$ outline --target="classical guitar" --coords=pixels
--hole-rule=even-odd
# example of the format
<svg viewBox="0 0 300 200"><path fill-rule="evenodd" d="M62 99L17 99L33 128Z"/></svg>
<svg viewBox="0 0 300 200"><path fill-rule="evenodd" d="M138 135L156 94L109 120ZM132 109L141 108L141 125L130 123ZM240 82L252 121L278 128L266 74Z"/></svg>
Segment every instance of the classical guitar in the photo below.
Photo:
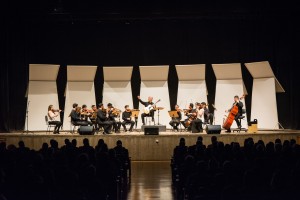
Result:
<svg viewBox="0 0 300 200"><path fill-rule="evenodd" d="M153 111L153 109L155 106L160 100L160 99L157 101L152 105L150 104L144 108L144 112L145 114L149 114L152 109Z"/></svg>

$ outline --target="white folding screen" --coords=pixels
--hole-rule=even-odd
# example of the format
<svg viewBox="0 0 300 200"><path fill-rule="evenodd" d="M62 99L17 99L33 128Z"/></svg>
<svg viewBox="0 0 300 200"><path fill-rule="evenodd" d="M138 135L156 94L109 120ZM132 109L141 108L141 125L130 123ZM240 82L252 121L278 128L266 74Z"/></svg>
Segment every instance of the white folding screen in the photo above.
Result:
<svg viewBox="0 0 300 200"><path fill-rule="evenodd" d="M285 92L284 90L276 78L268 61L263 61L261 62L245 63L246 67L252 76L253 78L252 98L251 119L257 119L258 123L258 127L261 129L279 129L278 117L276 96L276 92Z"/></svg>
<svg viewBox="0 0 300 200"><path fill-rule="evenodd" d="M178 77L179 82L178 83L178 87L177 104L182 108L187 108L187 107L189 103L202 102L207 102L207 90L205 78L205 64L199 64L195 65L175 65Z"/></svg>
<svg viewBox="0 0 300 200"><path fill-rule="evenodd" d="M89 107L94 104L96 103L95 99L94 80L97 68L97 66L67 66L67 84L65 94L66 98L65 99L65 109L63 125L64 130L70 130L71 128L70 118L69 115L72 109L72 104L77 103L81 107L84 103L85 104Z"/></svg>
<svg viewBox="0 0 300 200"><path fill-rule="evenodd" d="M170 105L168 85L168 78L169 66L140 66L141 83L140 94L141 98L143 101L147 101L148 96L153 96L153 101L155 102L160 99L160 100L161 101L156 104L158 107L163 107L164 109L159 111L159 124L166 125L166 127L170 127L169 123L170 119L168 112L170 109ZM158 111L156 111L155 114L155 119L156 125L158 122ZM139 103L140 113L141 114L142 114L144 106L140 104ZM140 116L138 122L137 126L140 128L142 124Z"/></svg>
<svg viewBox="0 0 300 200"><path fill-rule="evenodd" d="M31 131L39 131L46 130L47 128L45 120L45 115L47 115L47 110L49 105L53 105L55 108L59 108L59 107L56 82L57 76L59 69L59 65L37 64L29 64L29 81L27 95L27 106L28 116L26 117L24 129Z"/></svg>
<svg viewBox="0 0 300 200"><path fill-rule="evenodd" d="M241 67L240 63L233 63L231 64L213 64L212 66L217 80L216 84L215 105L216 109L214 113L215 117L215 124L222 125L228 113L225 113L225 111L231 108L234 101L234 95L242 96L243 94L247 95L247 92L243 82L242 76ZM246 129L248 125L247 122L247 116L245 113L245 117L242 121L242 127ZM235 121L232 125L233 129L237 127ZM246 109L244 98L242 101L244 105L243 109Z"/></svg>
<svg viewBox="0 0 300 200"><path fill-rule="evenodd" d="M131 79L133 67L129 67L124 66L120 67L103 67L104 78L103 91L103 102L106 107L107 103L112 103L114 107L115 107L123 111L125 105L129 105L131 109L132 107L133 109L132 91L131 84Z"/></svg>

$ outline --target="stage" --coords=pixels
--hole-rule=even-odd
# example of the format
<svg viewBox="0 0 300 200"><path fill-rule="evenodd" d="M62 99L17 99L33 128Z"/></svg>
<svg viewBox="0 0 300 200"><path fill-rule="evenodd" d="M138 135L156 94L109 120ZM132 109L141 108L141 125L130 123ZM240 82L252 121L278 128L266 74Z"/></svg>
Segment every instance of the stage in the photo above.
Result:
<svg viewBox="0 0 300 200"><path fill-rule="evenodd" d="M84 138L88 138L91 146L95 146L98 140L102 138L107 144L110 149L115 146L117 140L121 140L124 147L128 148L131 157L133 161L165 161L170 160L174 148L178 143L180 138L182 137L186 139L186 145L194 145L198 136L202 136L204 144L206 145L210 144L210 140L213 135L217 136L219 141L226 143L239 142L242 146L245 139L251 137L256 141L262 140L266 143L272 141L274 142L277 137L283 141L286 140L295 139L299 145L300 141L300 130L286 130L281 129L279 130L258 130L257 133L238 132L226 133L222 130L221 134L207 134L204 129L204 133L176 132L167 129L165 132L159 132L159 135L144 135L144 132L137 130L134 132L122 132L117 134L115 133L108 135L104 135L100 132L94 135L79 135L78 133L62 132L58 135L53 135L52 133L40 132L32 132L24 133L20 132L8 133L0 133L0 141L5 141L7 145L12 144L17 145L20 140L24 140L25 145L36 150L39 150L44 142L49 143L52 138L58 141L59 147L63 145L66 138L71 140L76 139L80 147Z"/></svg>

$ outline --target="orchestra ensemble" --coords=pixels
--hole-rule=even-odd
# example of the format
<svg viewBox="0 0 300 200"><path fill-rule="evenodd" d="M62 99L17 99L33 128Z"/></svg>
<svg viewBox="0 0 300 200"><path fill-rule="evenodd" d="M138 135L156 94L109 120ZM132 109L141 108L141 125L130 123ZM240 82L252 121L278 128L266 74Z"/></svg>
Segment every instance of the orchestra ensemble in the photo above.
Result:
<svg viewBox="0 0 300 200"><path fill-rule="evenodd" d="M141 110L135 109L131 109L129 105L125 105L123 113L120 109L114 107L110 102L105 106L102 102L98 106L92 105L90 109L85 104L80 107L77 103L73 103L73 108L69 116L73 125L78 126L93 126L95 130L103 129L103 134L120 133L120 129L122 125L124 132L132 132L134 127L137 123L137 115L133 115L133 112ZM214 118L213 113L209 110L208 106L205 102L190 103L186 109L182 109L176 104L170 117L172 121L168 122L175 132L182 129L194 133L199 133L203 132L203 125L213 124ZM156 103L160 101L153 103L153 97L149 96L147 101L142 101L139 95L138 98L139 101L144 107L141 117L143 125L145 125L145 117L150 117L153 123L154 121L154 112L164 109L161 107L157 107ZM62 110L53 108L53 105L49 105L48 110L48 114L49 124L55 125L53 133L58 134L62 124L57 118ZM234 102L231 109L226 110L227 113L236 110L234 117L238 127L242 127L240 123L237 119L241 112L243 104L240 100L242 99L235 95ZM233 123L227 119L224 123L223 127L230 133L230 125L228 129L228 123ZM129 129L127 129L126 125L130 125Z"/></svg>

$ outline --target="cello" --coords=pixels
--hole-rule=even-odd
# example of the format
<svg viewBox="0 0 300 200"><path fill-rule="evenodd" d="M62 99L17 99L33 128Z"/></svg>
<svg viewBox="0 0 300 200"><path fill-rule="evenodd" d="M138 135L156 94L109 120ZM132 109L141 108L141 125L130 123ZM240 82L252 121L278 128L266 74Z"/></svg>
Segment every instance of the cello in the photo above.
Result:
<svg viewBox="0 0 300 200"><path fill-rule="evenodd" d="M230 110L230 111L225 121L224 122L222 127L225 129L230 129L230 128L232 124L235 119L235 117L238 112L238 107L237 104L236 106L237 102L235 103L234 104ZM238 99L242 100L245 96L246 95L241 95L243 96Z"/></svg>

